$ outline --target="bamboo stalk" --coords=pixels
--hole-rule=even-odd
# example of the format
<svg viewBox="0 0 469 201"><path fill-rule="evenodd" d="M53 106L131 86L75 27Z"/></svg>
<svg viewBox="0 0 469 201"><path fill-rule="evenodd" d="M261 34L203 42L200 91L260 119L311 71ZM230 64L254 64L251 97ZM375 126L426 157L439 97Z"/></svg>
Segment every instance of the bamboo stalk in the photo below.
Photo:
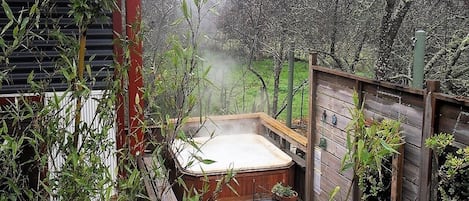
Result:
<svg viewBox="0 0 469 201"><path fill-rule="evenodd" d="M85 58L86 46L86 29L81 29L80 33L79 44L78 64L77 68L77 74L78 80L76 80L75 85L76 100L75 117L75 121L74 142L73 140L74 147L78 148L78 144L79 128L81 120L81 109L82 107L81 92L84 88L80 85L83 83L84 77Z"/></svg>

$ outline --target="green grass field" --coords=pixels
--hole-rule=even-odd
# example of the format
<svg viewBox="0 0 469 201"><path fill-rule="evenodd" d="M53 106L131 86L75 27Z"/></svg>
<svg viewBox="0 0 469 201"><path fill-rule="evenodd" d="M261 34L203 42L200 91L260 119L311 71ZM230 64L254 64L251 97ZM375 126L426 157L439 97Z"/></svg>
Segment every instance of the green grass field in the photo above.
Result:
<svg viewBox="0 0 469 201"><path fill-rule="evenodd" d="M226 97L229 103L228 102L229 113L241 113L257 111L267 111L265 103L261 101L260 90L262 85L260 81L252 72L248 71L246 67L244 67L237 65L230 68L229 73L223 74L222 82L214 84L218 86L221 85L223 87L218 87L219 91L217 93L221 93L220 97ZM269 59L257 61L253 61L253 67L263 78L267 85L270 105L272 103L274 78L273 71L273 61ZM293 99L293 119L305 118L308 113L308 98L309 84L306 84L298 90ZM278 109L280 110L283 104L286 103L286 98L288 87L288 62L285 63L280 76L279 95ZM308 79L308 67L306 62L295 62L294 75L294 89L299 87L304 81ZM279 119L284 120L286 119L286 109L280 114ZM257 109L253 109L255 104Z"/></svg>

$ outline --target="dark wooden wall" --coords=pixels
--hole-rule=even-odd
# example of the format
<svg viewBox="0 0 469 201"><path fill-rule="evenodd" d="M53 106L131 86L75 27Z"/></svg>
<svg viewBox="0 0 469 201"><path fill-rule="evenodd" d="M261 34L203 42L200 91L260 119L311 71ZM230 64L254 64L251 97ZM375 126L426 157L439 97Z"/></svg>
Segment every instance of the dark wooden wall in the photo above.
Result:
<svg viewBox="0 0 469 201"><path fill-rule="evenodd" d="M439 88L431 89L416 89L377 81L360 77L314 65L314 62L310 62L311 76L310 112L312 116L310 120L310 137L308 143L318 146L321 137L327 141L326 149L307 148L313 152L308 156L312 157L316 154L321 154L320 167L321 175L319 192L314 192L312 187L319 184L307 178L306 185L310 187L314 200L327 200L329 193L337 186L341 186L341 191L337 196L337 200L344 199L351 182L352 172L340 172L341 161L346 151L345 139L346 137L345 128L351 118L348 109L354 107L352 100L352 94L355 89L364 101L366 116L377 120L385 118L398 120L402 122L402 134L405 138L402 198L404 200L428 200L428 187L430 180L428 175L431 154L428 149L422 147L425 138L430 136L434 133L445 132L454 134L458 145L463 146L469 145L469 99L462 97L453 97L436 92ZM315 160L311 160L307 166L307 175L314 175L312 168ZM332 125L332 116L337 117L337 125ZM324 112L327 118L323 121ZM352 200L352 196L348 199Z"/></svg>

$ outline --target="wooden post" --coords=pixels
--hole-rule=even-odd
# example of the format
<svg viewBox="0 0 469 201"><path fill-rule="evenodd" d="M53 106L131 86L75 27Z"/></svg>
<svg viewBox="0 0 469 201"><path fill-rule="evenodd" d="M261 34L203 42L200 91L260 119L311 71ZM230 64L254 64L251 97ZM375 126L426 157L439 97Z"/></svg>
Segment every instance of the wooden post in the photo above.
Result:
<svg viewBox="0 0 469 201"><path fill-rule="evenodd" d="M361 192L358 183L359 178L358 177L354 171L354 176L352 181L353 183L351 184L353 189L352 190L352 200L355 201L359 201L361 197ZM355 87L355 89L357 93L359 102L357 106L358 107L360 108L363 103L364 99L363 86L363 82L356 80ZM355 144L357 144L356 139L355 137ZM354 149L356 150L356 146Z"/></svg>
<svg viewBox="0 0 469 201"><path fill-rule="evenodd" d="M402 188L403 176L404 154L404 149L405 145L401 145L398 150L399 154L394 155L392 161L392 173L391 194L391 201L401 201L402 199Z"/></svg>
<svg viewBox="0 0 469 201"><path fill-rule="evenodd" d="M424 110L423 125L421 141L421 158L419 172L419 178L420 180L419 189L420 187L419 194L420 201L428 201L430 198L431 190L430 192L431 180L432 158L432 153L431 149L425 147L425 140L433 135L436 129L435 127L436 101L433 95L434 93L439 91L439 87L440 85L439 81L427 81L426 83L427 87L424 98L424 102L425 106Z"/></svg>
<svg viewBox="0 0 469 201"><path fill-rule="evenodd" d="M143 100L143 86L142 67L143 63L142 56L142 38L140 30L141 22L141 0L126 0L126 33L130 42L129 48L130 54L130 67L128 73L129 84L128 91L129 103L130 147L131 154L136 155L143 154L144 148L144 142L143 129L142 127L144 119L143 110L144 105Z"/></svg>
<svg viewBox="0 0 469 201"><path fill-rule="evenodd" d="M310 82L309 103L309 117L307 137L308 141L307 144L306 153L305 190L305 201L312 201L314 197L313 187L314 183L314 159L315 133L316 122L315 119L315 110L314 106L315 102L316 92L317 82L316 84L317 75L313 69L313 66L317 65L317 53L311 53L309 57L309 70L310 68L309 77Z"/></svg>
<svg viewBox="0 0 469 201"><path fill-rule="evenodd" d="M116 9L115 7L112 14L113 28L113 42L114 62L115 67L114 74L114 79L119 80L119 85L117 90L116 113L117 128L116 139L116 147L118 151L118 165L122 162L123 158L125 158L119 150L123 148L126 143L125 122L125 118L124 103L125 105L124 96L124 82L122 73L123 61L123 50L122 45L120 41L120 36L121 38L123 32L122 19L121 4L121 0L116 0ZM125 176L124 173L125 172L123 167L119 167L119 176Z"/></svg>

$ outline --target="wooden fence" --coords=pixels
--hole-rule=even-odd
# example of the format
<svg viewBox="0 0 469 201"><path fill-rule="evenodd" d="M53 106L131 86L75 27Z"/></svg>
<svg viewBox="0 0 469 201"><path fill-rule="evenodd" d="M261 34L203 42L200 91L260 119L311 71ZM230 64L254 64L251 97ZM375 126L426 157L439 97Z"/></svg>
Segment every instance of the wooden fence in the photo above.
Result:
<svg viewBox="0 0 469 201"><path fill-rule="evenodd" d="M310 92L309 131L306 164L305 200L327 200L331 191L338 185L341 189L336 200L345 200L345 194L350 185L353 172L340 172L341 160L346 152L345 137L346 139L345 128L351 118L348 109L354 107L352 100L352 94L355 89L359 93L360 100L364 102L367 117L378 119L388 118L401 121L402 134L405 138L403 174L401 200L429 200L429 193L431 162L432 151L424 147L424 140L435 133L444 132L455 134L456 146L469 146L469 99L465 97L453 97L438 92L439 85L438 81L427 81L427 89L415 89L369 79L318 66L316 54L311 54L310 59ZM326 142L327 146L323 149L317 149L321 138ZM357 201L357 193L349 199Z"/></svg>

